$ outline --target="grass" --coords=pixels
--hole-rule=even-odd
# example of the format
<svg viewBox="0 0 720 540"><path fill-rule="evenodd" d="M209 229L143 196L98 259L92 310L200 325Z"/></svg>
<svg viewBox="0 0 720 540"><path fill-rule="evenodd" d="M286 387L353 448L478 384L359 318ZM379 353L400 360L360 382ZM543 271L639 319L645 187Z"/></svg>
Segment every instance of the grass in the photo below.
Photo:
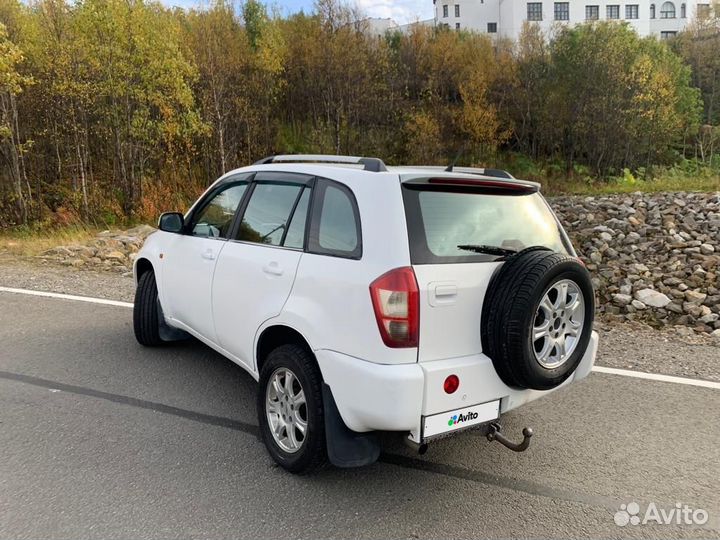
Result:
<svg viewBox="0 0 720 540"><path fill-rule="evenodd" d="M654 179L648 180L635 179L631 181L621 178L608 181L595 181L566 179L554 179L540 180L543 193L548 196L571 195L605 195L631 193L639 191L645 193L686 191L691 192L711 192L720 191L720 176L687 176L665 175Z"/></svg>
<svg viewBox="0 0 720 540"><path fill-rule="evenodd" d="M65 227L42 230L19 228L0 232L0 253L21 257L29 257L38 255L47 250L56 246L86 243L100 231L95 229L74 225Z"/></svg>

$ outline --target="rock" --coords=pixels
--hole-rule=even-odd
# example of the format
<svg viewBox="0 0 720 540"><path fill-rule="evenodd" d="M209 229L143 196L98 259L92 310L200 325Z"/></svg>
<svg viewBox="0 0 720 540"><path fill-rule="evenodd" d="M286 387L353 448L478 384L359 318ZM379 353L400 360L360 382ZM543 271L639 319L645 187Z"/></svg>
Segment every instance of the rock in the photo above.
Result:
<svg viewBox="0 0 720 540"><path fill-rule="evenodd" d="M644 310L646 309L646 305L642 302L638 300L634 299L636 300L632 300L631 304L635 309L640 310Z"/></svg>
<svg viewBox="0 0 720 540"><path fill-rule="evenodd" d="M118 251L112 251L106 254L105 253L105 258L111 260L121 261L125 261L126 257L122 252Z"/></svg>
<svg viewBox="0 0 720 540"><path fill-rule="evenodd" d="M687 302L695 304L700 304L706 299L707 295L698 291L692 290L686 290L685 293L685 298Z"/></svg>
<svg viewBox="0 0 720 540"><path fill-rule="evenodd" d="M706 243L699 245L700 249L700 253L707 255L711 254L715 252L715 249L713 245Z"/></svg>
<svg viewBox="0 0 720 540"><path fill-rule="evenodd" d="M631 303L633 299L630 295L626 294L618 293L619 294L614 294L612 297L614 303L620 306L625 306Z"/></svg>
<svg viewBox="0 0 720 540"><path fill-rule="evenodd" d="M635 298L639 301L648 306L656 308L665 308L672 301L665 294L651 289L643 289L635 292Z"/></svg>

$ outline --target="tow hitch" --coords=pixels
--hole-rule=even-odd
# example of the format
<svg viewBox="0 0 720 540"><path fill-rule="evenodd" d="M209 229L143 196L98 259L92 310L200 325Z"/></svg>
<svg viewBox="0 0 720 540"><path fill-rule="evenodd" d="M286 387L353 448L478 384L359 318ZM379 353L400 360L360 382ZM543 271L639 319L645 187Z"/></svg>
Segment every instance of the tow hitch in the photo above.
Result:
<svg viewBox="0 0 720 540"><path fill-rule="evenodd" d="M523 440L519 443L514 443L501 434L502 427L498 422L494 422L489 425L489 429L487 436L488 441L497 441L510 450L517 452L523 452L529 447L531 438L533 434L532 428L526 427L522 430Z"/></svg>

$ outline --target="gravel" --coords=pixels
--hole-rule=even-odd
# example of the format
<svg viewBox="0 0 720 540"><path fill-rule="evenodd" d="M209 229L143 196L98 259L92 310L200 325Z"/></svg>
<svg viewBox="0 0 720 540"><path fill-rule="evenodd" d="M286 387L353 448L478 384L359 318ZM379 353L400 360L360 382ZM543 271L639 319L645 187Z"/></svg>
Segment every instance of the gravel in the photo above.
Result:
<svg viewBox="0 0 720 540"><path fill-rule="evenodd" d="M123 276L107 272L84 269L70 268L36 260L16 260L5 257L0 259L0 286L19 288L95 297L132 302L134 298L134 279L130 276Z"/></svg>
<svg viewBox="0 0 720 540"><path fill-rule="evenodd" d="M686 326L672 327L659 331L639 322L620 322L605 319L601 316L595 327L600 333L600 345L597 363L606 366L662 374L720 381L720 337L714 338L704 334L696 333ZM0 262L0 282L2 286L98 297L133 302L134 284L132 277L106 272L40 263L36 260L25 261L2 258Z"/></svg>

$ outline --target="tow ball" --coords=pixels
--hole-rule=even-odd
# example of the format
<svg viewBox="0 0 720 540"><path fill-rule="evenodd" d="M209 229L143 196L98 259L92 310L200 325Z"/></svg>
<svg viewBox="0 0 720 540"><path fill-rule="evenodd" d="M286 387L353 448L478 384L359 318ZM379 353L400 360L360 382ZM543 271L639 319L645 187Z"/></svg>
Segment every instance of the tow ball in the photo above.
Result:
<svg viewBox="0 0 720 540"><path fill-rule="evenodd" d="M489 425L489 429L487 436L488 441L497 441L510 450L517 452L523 452L529 447L531 438L533 434L533 430L529 427L525 427L522 432L523 436L523 440L519 443L514 443L501 434L502 427L498 422L494 422Z"/></svg>

